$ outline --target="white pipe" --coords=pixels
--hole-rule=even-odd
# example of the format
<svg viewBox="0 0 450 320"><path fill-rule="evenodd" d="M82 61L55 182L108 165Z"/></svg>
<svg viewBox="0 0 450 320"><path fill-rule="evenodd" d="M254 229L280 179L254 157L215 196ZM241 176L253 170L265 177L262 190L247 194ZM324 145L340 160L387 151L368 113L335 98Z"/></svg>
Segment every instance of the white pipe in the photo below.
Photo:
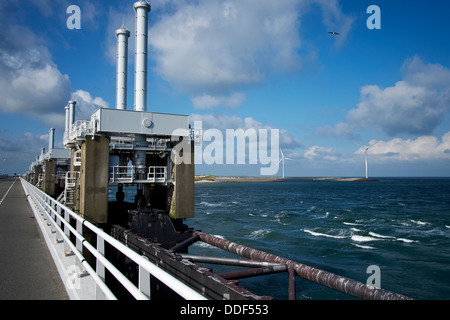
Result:
<svg viewBox="0 0 450 320"><path fill-rule="evenodd" d="M75 121L75 107L76 101L71 100L67 103L69 103L69 129L71 129L73 124Z"/></svg>
<svg viewBox="0 0 450 320"><path fill-rule="evenodd" d="M127 106L127 71L128 49L128 37L130 36L130 32L122 26L122 28L118 29L115 33L117 37L117 56L116 93L116 109L126 110Z"/></svg>
<svg viewBox="0 0 450 320"><path fill-rule="evenodd" d="M54 147L54 136L55 128L50 128L49 133L49 152L50 150L51 152Z"/></svg>
<svg viewBox="0 0 450 320"><path fill-rule="evenodd" d="M67 135L69 131L70 125L70 117L69 106L65 106L65 135Z"/></svg>
<svg viewBox="0 0 450 320"><path fill-rule="evenodd" d="M148 35L148 13L151 8L147 2L143 1L139 1L133 4L136 12L136 31L135 35L136 39L135 54L135 100L134 107L135 111L147 111L147 57Z"/></svg>

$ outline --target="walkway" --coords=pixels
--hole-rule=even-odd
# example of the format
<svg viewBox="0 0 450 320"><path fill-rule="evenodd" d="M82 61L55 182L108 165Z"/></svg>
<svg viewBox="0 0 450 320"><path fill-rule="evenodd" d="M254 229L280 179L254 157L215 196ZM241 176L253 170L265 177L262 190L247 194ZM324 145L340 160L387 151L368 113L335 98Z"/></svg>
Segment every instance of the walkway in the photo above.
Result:
<svg viewBox="0 0 450 320"><path fill-rule="evenodd" d="M2 229L0 233L0 300L68 300L68 295L55 265L39 227L36 223L33 213L30 207L19 179L13 178L0 179L0 225Z"/></svg>

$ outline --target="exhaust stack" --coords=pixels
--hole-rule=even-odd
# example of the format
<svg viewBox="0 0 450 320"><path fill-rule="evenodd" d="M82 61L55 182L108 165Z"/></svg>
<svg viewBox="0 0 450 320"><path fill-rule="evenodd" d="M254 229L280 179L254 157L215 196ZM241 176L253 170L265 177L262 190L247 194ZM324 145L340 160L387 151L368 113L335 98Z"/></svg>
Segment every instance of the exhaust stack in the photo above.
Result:
<svg viewBox="0 0 450 320"><path fill-rule="evenodd" d="M136 31L135 35L136 39L135 54L135 96L134 111L147 111L147 63L148 29L148 13L151 9L151 5L144 1L137 1L133 6L136 13Z"/></svg>
<svg viewBox="0 0 450 320"><path fill-rule="evenodd" d="M67 135L69 134L70 124L70 115L69 106L67 106L69 105L65 106L65 135Z"/></svg>
<svg viewBox="0 0 450 320"><path fill-rule="evenodd" d="M49 133L49 151L51 152L53 150L54 146L54 136L55 128L50 128Z"/></svg>
<svg viewBox="0 0 450 320"><path fill-rule="evenodd" d="M69 103L69 128L71 131L73 125L75 121L75 107L76 101L71 100L67 103Z"/></svg>
<svg viewBox="0 0 450 320"><path fill-rule="evenodd" d="M119 29L117 29L115 33L117 37L117 72L116 76L117 80L116 87L116 109L126 110L127 106L127 78L128 44L128 38L130 35L130 31L123 26Z"/></svg>

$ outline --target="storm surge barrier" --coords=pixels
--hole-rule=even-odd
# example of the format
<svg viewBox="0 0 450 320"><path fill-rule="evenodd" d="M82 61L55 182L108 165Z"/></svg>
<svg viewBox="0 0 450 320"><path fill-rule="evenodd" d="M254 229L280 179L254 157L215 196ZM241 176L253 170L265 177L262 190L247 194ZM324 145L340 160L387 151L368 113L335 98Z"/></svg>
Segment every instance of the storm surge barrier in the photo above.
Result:
<svg viewBox="0 0 450 320"><path fill-rule="evenodd" d="M52 255L59 263L55 261L62 279L65 283L69 296L73 299L82 299L117 300L116 293L106 284L105 279L106 270L137 300L150 300L150 275L156 278L184 299L189 300L206 300L206 298L176 278L154 264L146 258L115 239L96 226L51 197L22 178L20 180L36 219L41 228ZM138 265L138 275L137 286L107 259L105 252L105 242ZM85 236L96 237L96 247L91 244ZM87 260L87 256L95 257L95 266L91 265ZM90 284L85 284L88 277ZM63 261L66 259L73 259L70 261ZM53 237L48 235L53 233Z"/></svg>

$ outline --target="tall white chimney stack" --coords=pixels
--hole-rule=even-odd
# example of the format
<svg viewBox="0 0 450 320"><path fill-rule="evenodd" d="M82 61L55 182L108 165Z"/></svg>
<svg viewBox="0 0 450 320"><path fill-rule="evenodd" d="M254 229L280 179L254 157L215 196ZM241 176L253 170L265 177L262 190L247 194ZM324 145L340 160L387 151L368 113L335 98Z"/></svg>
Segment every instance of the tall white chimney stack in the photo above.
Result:
<svg viewBox="0 0 450 320"><path fill-rule="evenodd" d="M69 105L65 106L65 134L68 134L69 133L70 125L70 115L69 106L67 106Z"/></svg>
<svg viewBox="0 0 450 320"><path fill-rule="evenodd" d="M54 147L54 136L55 128L50 128L49 133L49 151L52 151Z"/></svg>
<svg viewBox="0 0 450 320"><path fill-rule="evenodd" d="M71 129L73 124L75 121L75 107L76 101L71 100L67 103L69 103L69 130Z"/></svg>
<svg viewBox="0 0 450 320"><path fill-rule="evenodd" d="M147 63L148 29L148 13L151 9L150 4L144 1L139 1L133 4L136 14L136 30L135 65L135 102L134 107L135 111L147 111Z"/></svg>
<svg viewBox="0 0 450 320"><path fill-rule="evenodd" d="M123 26L119 29L117 29L115 33L117 37L117 56L116 93L116 109L126 110L127 106L127 78L128 44L128 38L130 35L130 31Z"/></svg>

